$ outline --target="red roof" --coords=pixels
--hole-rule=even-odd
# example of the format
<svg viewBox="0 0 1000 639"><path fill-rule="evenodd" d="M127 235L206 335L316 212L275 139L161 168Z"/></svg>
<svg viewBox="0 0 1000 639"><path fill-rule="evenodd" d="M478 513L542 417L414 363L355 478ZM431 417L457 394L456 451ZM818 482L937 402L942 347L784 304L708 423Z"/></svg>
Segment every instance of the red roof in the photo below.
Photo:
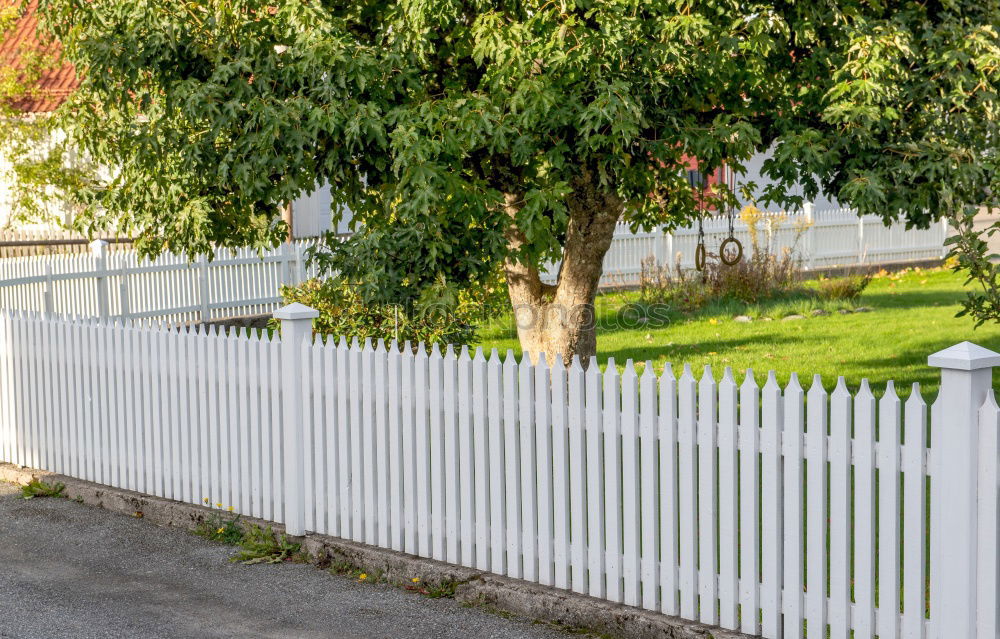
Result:
<svg viewBox="0 0 1000 639"><path fill-rule="evenodd" d="M24 63L21 58L26 51L35 51L48 55L58 56L62 50L59 43L38 33L37 0L32 0L22 15L15 23L12 29L0 35L0 67L22 67ZM17 102L12 106L27 113L50 112L60 105L80 85L73 65L67 62L62 62L53 68L44 70L37 84L38 91ZM0 0L0 10L18 6L20 0Z"/></svg>

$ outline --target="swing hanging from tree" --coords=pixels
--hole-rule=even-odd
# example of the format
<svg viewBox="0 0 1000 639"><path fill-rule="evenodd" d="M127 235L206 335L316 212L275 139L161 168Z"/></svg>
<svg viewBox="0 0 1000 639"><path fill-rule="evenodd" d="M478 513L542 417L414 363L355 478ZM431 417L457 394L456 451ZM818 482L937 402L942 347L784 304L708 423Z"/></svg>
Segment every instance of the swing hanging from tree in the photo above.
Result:
<svg viewBox="0 0 1000 639"><path fill-rule="evenodd" d="M734 231L736 211L735 206L727 205L728 235L719 245L719 258L722 263L728 266L733 266L740 262L743 256L743 248ZM704 215L699 213L698 220L698 239L695 254L695 268L699 271L704 271L708 255L704 239L703 221ZM692 189L698 189L699 193L703 193L705 188L705 181L699 170L688 170L688 181Z"/></svg>

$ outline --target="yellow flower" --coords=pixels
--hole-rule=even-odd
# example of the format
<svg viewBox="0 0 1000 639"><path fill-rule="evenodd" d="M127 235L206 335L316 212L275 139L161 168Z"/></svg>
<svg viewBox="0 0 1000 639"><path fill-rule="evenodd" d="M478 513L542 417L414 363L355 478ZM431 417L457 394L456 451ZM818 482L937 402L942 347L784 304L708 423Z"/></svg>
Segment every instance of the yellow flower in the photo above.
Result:
<svg viewBox="0 0 1000 639"><path fill-rule="evenodd" d="M206 504L210 503L209 502L209 498L208 497L204 497L206 498L203 498L203 502Z"/></svg>
<svg viewBox="0 0 1000 639"><path fill-rule="evenodd" d="M411 579L412 584L413 583L419 583L420 580L419 577L415 577Z"/></svg>
<svg viewBox="0 0 1000 639"><path fill-rule="evenodd" d="M221 527L217 529L216 534L221 534L223 533L225 529L222 527Z"/></svg>
<svg viewBox="0 0 1000 639"><path fill-rule="evenodd" d="M366 573L361 573L359 576L359 580L362 581L366 579L367 577Z"/></svg>
<svg viewBox="0 0 1000 639"><path fill-rule="evenodd" d="M226 509L230 512L233 512L234 508L235 507L231 506Z"/></svg>
<svg viewBox="0 0 1000 639"><path fill-rule="evenodd" d="M221 503L216 503L216 507L221 508L223 507L223 504Z"/></svg>
<svg viewBox="0 0 1000 639"><path fill-rule="evenodd" d="M718 324L718 320L716 318L712 318L708 320L710 324L714 325Z"/></svg>

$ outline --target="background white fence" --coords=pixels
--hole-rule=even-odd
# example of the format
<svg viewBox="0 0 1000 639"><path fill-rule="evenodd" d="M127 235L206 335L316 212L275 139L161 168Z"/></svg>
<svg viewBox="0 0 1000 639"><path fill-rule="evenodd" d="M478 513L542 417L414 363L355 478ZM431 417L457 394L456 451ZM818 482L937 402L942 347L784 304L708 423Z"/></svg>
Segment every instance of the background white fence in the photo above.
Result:
<svg viewBox="0 0 1000 639"><path fill-rule="evenodd" d="M284 522L291 534L313 531L434 558L770 638L997 637L999 411L989 386L999 355L966 343L931 356L930 363L945 369L930 425L918 387L902 402L891 383L879 400L865 384L852 392L841 380L830 394L816 377L806 391L795 377L782 389L771 374L761 388L751 371L742 381L723 373L643 369L570 365L456 351L312 340L312 309L296 304L278 311L284 338L117 323L3 315L0 324L0 459L192 503L221 503L241 513Z"/></svg>
<svg viewBox="0 0 1000 639"><path fill-rule="evenodd" d="M140 319L156 318L174 322L195 321L205 322L219 318L270 313L281 301L280 286L299 283L316 274L303 255L313 240L300 240L262 253L247 248L234 252L219 248L211 260L203 257L193 262L183 256L164 254L154 261L140 260L134 250L108 251L106 242L94 241L90 255L53 255L0 259L0 308L104 318Z"/></svg>
<svg viewBox="0 0 1000 639"><path fill-rule="evenodd" d="M802 212L788 214L783 222L771 233L761 222L759 239L777 254L786 248L793 249L802 257L805 268L811 269L838 266L859 266L945 257L947 250L943 244L948 234L947 223L942 221L925 230L906 230L901 223L886 227L880 218L873 216L858 216L852 208L815 211L808 203ZM697 225L668 232L660 230L633 233L625 223L619 223L612 245L604 259L601 286L625 286L638 284L642 260L652 255L662 265L673 265L679 255L682 268L694 268L694 256L697 243ZM728 220L724 217L706 218L703 225L706 245L710 253L717 253L719 245L728 235ZM737 217L734 226L735 235L748 253L750 249L750 234L746 225ZM554 283L558 273L558 263L551 266L543 276L543 281ZM796 244L797 225L808 225Z"/></svg>
<svg viewBox="0 0 1000 639"><path fill-rule="evenodd" d="M207 321L226 317L270 313L280 302L280 286L299 283L316 274L304 258L304 252L314 240L298 240L293 244L259 254L246 248L238 251L218 250L212 260L202 258L193 263L185 257L166 254L152 262L140 260L133 249L109 251L106 242L96 241L89 255L53 255L0 259L0 308L128 319L163 319L169 321ZM813 213L806 211L814 222L801 238L797 248L809 267L862 264L943 257L946 228L942 223L924 231L904 230L902 226L886 227L876 218L858 218L850 209ZM607 287L638 284L642 260L652 255L661 263L672 263L679 253L683 267L693 267L697 229L680 229L673 232L633 233L621 223L605 260L601 284ZM777 252L795 241L794 215L770 235L762 232L762 238ZM705 220L706 242L713 252L729 230L725 219L717 218ZM746 227L738 221L735 234L749 251L749 237ZM559 268L554 264L542 278L554 283Z"/></svg>

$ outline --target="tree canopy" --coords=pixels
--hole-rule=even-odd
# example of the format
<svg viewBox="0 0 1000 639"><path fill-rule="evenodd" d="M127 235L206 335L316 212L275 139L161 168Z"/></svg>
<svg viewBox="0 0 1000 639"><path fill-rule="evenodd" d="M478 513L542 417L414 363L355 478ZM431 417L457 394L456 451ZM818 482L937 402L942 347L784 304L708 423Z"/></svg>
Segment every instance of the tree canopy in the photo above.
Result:
<svg viewBox="0 0 1000 639"><path fill-rule="evenodd" d="M920 226L969 204L996 199L997 90L1000 85L1000 2L916 1L771 2L660 0L203 0L41 0L49 23L84 78L82 86L63 114L65 128L92 159L116 170L106 183L80 192L94 214L84 218L91 226L113 225L138 236L141 250L207 251L211 245L269 245L281 239L280 205L329 182L336 206L352 209L359 234L336 247L327 265L356 280L370 297L413 297L430 288L479 283L502 264L515 306L591 303L601 260L619 216L635 227L671 226L688 222L704 208L686 180L692 156L704 173L725 163L738 173L753 154L771 149L765 170L770 186L743 183L736 189L764 204L792 207L800 203L789 187L801 183L804 199L824 192L865 213ZM562 259L560 282L554 289L538 282L539 264ZM715 207L731 205L736 193L717 187ZM564 356L593 349L555 346Z"/></svg>

